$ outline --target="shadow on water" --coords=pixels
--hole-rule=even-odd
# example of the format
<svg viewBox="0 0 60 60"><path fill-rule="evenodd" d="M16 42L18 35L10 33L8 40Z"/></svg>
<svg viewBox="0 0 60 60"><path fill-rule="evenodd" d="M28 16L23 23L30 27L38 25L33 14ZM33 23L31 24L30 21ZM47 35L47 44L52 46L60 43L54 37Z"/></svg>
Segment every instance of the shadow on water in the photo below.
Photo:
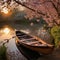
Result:
<svg viewBox="0 0 60 60"><path fill-rule="evenodd" d="M17 46L21 53L29 60L37 60L40 56L40 54L27 48L21 45L18 46L17 44Z"/></svg>

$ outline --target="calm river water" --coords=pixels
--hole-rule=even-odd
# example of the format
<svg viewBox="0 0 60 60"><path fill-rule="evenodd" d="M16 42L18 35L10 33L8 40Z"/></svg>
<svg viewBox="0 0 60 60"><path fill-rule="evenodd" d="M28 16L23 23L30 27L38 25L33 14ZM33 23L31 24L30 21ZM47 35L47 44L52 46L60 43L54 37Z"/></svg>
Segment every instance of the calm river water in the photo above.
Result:
<svg viewBox="0 0 60 60"><path fill-rule="evenodd" d="M38 24L32 25L34 24L30 25L26 25L13 23L0 23L0 44L3 44L1 43L7 39L11 39L10 43L9 44L11 48L12 46L10 45L14 45L15 38L14 41L13 41L12 37L15 36L15 29L24 31L26 33L37 36L42 39L49 43L51 43L50 38L50 36L48 32L44 29L43 28L43 27ZM17 49L15 47L11 49Z"/></svg>

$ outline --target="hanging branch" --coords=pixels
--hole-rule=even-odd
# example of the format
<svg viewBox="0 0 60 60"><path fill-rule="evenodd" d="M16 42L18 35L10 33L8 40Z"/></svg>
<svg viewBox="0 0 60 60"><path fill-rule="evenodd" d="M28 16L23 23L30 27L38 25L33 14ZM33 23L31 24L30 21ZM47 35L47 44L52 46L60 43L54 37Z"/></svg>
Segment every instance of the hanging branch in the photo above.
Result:
<svg viewBox="0 0 60 60"><path fill-rule="evenodd" d="M14 0L15 2L31 10L34 12L38 12L37 13L42 15L45 16L45 14L41 12L37 11L34 9L29 7L24 4L21 3L21 2Z"/></svg>
<svg viewBox="0 0 60 60"><path fill-rule="evenodd" d="M47 14L43 13L42 12L37 10L37 12L35 9L28 6L23 3L25 2L22 3L21 1L17 0L13 0L14 1L18 4L23 6L34 12L36 12L41 15L44 16L49 16ZM58 0L57 5L57 7L55 6L54 1L50 0L48 0L41 3L41 1L39 4L44 4L46 2L51 2L56 11L59 17L58 5L59 1L60 0ZM54 19L51 15L51 13L49 13L53 20L53 22L57 24L57 25L59 24L55 21L58 19ZM7 0L8 6L9 4L9 2L10 4L12 0L8 0ZM49 11L48 10L48 12L49 12Z"/></svg>
<svg viewBox="0 0 60 60"><path fill-rule="evenodd" d="M21 2L14 0L15 2L31 10L34 12L36 12L36 10L34 10L34 9L29 7L24 4L21 3ZM47 2L51 2L58 14L58 9L57 8L51 0L50 0L48 1L43 2L43 3ZM48 15L41 13L43 12L38 12L37 10L37 13L43 15L43 16L47 16ZM54 18L53 21L57 26L58 24L55 20ZM51 17L53 18L52 15ZM50 15L51 15L51 14L50 13ZM42 4L42 3L41 3L41 4Z"/></svg>
<svg viewBox="0 0 60 60"><path fill-rule="evenodd" d="M58 1L57 4L57 8L53 2L52 0L51 2L57 12L58 13ZM58 14L58 15L59 15L60 14Z"/></svg>

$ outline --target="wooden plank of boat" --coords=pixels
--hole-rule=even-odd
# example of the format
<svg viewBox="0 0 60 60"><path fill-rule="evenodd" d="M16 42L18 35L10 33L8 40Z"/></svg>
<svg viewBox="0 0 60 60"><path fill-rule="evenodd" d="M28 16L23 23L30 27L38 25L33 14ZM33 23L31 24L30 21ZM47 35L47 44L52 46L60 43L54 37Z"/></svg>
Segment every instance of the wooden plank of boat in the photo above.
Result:
<svg viewBox="0 0 60 60"><path fill-rule="evenodd" d="M20 42L21 42L33 39L35 38L31 38L29 39L21 39Z"/></svg>
<svg viewBox="0 0 60 60"><path fill-rule="evenodd" d="M21 31L16 31L16 34L17 35L16 38L18 39L17 41L24 46L30 49L42 53L42 54L50 54L53 51L54 48L54 46L50 44L49 44L40 39L41 39L36 37L36 36L28 35L27 33L25 37L18 37L18 33L20 33L20 36L22 32ZM24 39L24 41L20 40L20 38ZM29 40L29 38L34 38L34 39L31 39ZM23 34L25 34L24 32ZM28 39L26 40L26 38ZM17 32L19 32L17 33ZM21 33L20 33L21 32ZM28 36L28 37L27 36ZM35 39L35 40L34 40ZM33 42L32 42L33 41Z"/></svg>
<svg viewBox="0 0 60 60"><path fill-rule="evenodd" d="M26 43L24 42L21 43L27 44L30 45L36 43L38 43L38 41L31 42L27 42L26 40Z"/></svg>

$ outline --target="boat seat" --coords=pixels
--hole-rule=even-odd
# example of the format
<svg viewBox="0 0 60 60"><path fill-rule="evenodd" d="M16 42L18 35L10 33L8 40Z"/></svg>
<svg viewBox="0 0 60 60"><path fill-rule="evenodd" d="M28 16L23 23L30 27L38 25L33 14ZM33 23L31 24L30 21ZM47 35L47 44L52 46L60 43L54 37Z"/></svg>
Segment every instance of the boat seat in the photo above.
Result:
<svg viewBox="0 0 60 60"><path fill-rule="evenodd" d="M21 39L20 42L27 41L29 41L35 38L31 38L29 39Z"/></svg>
<svg viewBox="0 0 60 60"><path fill-rule="evenodd" d="M32 45L30 44L38 43L40 41L35 41L33 42L27 42L24 44Z"/></svg>
<svg viewBox="0 0 60 60"><path fill-rule="evenodd" d="M46 44L42 44L41 42L37 42L37 43L30 44L33 46L49 46Z"/></svg>

